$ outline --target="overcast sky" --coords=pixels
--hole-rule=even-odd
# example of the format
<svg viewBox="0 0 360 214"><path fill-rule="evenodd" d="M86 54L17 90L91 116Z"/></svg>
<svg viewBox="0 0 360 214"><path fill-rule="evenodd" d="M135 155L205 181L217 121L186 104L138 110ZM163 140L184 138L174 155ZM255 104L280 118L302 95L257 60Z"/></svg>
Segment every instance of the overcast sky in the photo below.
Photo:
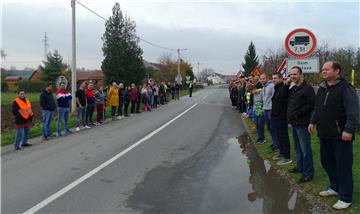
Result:
<svg viewBox="0 0 360 214"><path fill-rule="evenodd" d="M239 69L250 41L254 41L259 57L269 49L275 50L282 47L287 33L296 28L303 27L307 28L313 32L320 43L327 41L331 47L337 48L347 46L359 47L359 2L342 2L280 1L199 1L169 0L165 1L137 0L119 1L123 11L137 24L137 35L144 39L168 48L188 48L182 53L182 57L191 62L197 72L196 62L201 62L200 69L211 68L224 73L233 73ZM70 0L2 0L1 47L8 55L2 63L3 67L8 68L12 65L19 69L26 67L36 68L44 58L44 45L42 41L46 31L49 38L49 51L58 50L66 62L70 64L71 56L71 11ZM102 42L101 38L105 29L103 20L91 13L78 4L76 9L77 21L77 67L91 69L100 68L102 59ZM111 15L113 6L116 1L110 0L78 0L82 3L107 18ZM140 45L144 52L143 56L146 61L157 62L159 57L168 51L141 42Z"/></svg>

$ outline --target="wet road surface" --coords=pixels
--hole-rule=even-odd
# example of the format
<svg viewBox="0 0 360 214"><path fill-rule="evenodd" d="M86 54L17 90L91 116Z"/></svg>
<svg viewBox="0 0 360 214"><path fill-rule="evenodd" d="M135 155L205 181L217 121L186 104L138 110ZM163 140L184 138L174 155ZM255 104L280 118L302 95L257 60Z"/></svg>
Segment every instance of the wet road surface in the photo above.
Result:
<svg viewBox="0 0 360 214"><path fill-rule="evenodd" d="M121 152L192 106L192 108L162 129L125 154L60 196L40 208L38 213L309 213L311 208L299 194L283 179L278 176L273 168L259 156L254 147L250 143L239 114L231 108L227 89L209 88L196 93L193 98L184 98L177 102L173 102L150 113L145 113L66 137L53 140L49 143L38 145L18 153L5 154L2 158L2 213L23 212L37 205L72 182Z"/></svg>

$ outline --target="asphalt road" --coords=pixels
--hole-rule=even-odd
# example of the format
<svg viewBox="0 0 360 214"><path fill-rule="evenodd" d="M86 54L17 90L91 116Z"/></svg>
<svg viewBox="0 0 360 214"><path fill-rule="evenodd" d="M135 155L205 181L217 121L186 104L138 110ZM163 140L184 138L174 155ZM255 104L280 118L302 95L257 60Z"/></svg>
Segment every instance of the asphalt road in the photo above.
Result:
<svg viewBox="0 0 360 214"><path fill-rule="evenodd" d="M110 123L34 146L18 152L10 152L2 156L2 213L21 213L25 211L43 213L264 213L286 213L297 207L306 213L309 209L301 198L297 196L285 182L279 178L269 164L262 160L252 146L247 144L249 140L240 115L230 105L227 89L209 88L196 92L192 98L187 97L159 108L150 113L145 113Z"/></svg>

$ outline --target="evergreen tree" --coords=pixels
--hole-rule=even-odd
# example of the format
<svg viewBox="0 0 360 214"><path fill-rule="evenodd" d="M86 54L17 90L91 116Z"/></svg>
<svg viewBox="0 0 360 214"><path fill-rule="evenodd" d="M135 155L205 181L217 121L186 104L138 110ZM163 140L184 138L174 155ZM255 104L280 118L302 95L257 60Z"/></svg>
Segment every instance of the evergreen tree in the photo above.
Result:
<svg viewBox="0 0 360 214"><path fill-rule="evenodd" d="M135 83L141 83L145 76L145 69L143 63L142 55L143 51L139 46L139 39L136 35L136 23L129 18L123 15L119 3L116 3L113 8L113 14L105 24L106 28L105 32L102 38L103 42L103 51L104 59L102 63L102 69L105 75L107 84L109 84L114 81L119 81L126 84Z"/></svg>
<svg viewBox="0 0 360 214"><path fill-rule="evenodd" d="M65 73L66 68L67 70L67 65L63 63L63 59L56 49L53 54L51 53L50 52L47 56L47 60L42 62L44 63L44 66L40 66L41 71L42 70L41 74L40 79L45 82L50 82L54 84L58 76L66 74Z"/></svg>
<svg viewBox="0 0 360 214"><path fill-rule="evenodd" d="M258 55L257 57L256 52L255 46L252 41L249 46L246 54L244 58L245 59L245 63L242 64L243 69L244 67L245 72L245 76L246 76L250 75L251 71L256 67L259 65Z"/></svg>
<svg viewBox="0 0 360 214"><path fill-rule="evenodd" d="M186 70L185 75L186 76L190 76L190 78L191 82L194 78L194 74L191 68L190 68Z"/></svg>

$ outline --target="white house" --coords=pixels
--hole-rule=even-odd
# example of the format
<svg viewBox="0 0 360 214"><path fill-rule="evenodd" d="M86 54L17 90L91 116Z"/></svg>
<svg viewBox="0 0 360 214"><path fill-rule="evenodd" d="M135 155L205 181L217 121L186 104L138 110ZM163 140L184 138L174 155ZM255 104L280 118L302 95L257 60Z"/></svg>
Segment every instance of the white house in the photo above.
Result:
<svg viewBox="0 0 360 214"><path fill-rule="evenodd" d="M218 73L214 73L207 76L207 81L211 81L214 84L225 84L226 82L224 75Z"/></svg>

